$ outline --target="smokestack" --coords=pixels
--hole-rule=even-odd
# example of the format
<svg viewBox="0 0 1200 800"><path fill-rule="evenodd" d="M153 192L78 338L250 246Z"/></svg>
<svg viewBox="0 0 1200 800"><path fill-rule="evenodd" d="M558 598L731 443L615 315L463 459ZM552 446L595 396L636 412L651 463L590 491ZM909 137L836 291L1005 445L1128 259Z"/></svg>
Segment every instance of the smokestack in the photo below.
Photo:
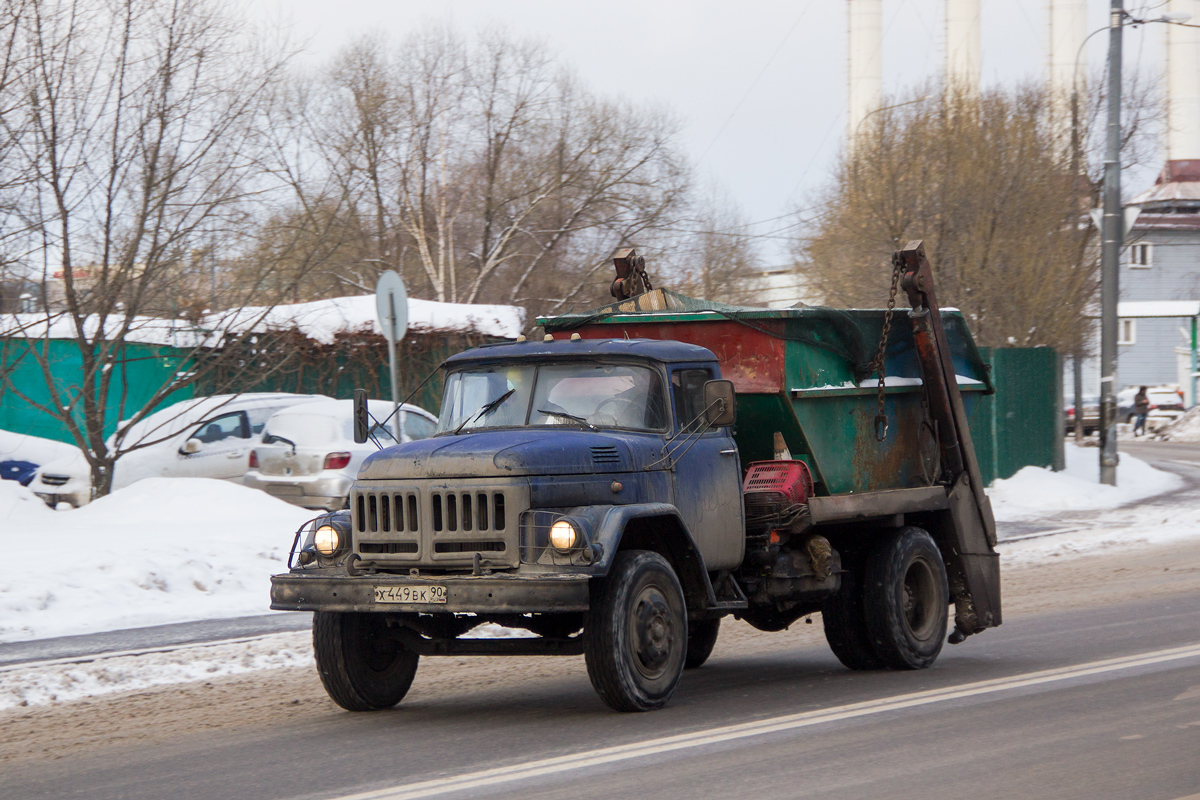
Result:
<svg viewBox="0 0 1200 800"><path fill-rule="evenodd" d="M980 0L946 0L946 87L961 87L973 95L979 92L981 76Z"/></svg>
<svg viewBox="0 0 1200 800"><path fill-rule="evenodd" d="M882 0L847 0L849 33L848 136L851 143L859 132L864 119L870 114L880 108L882 101Z"/></svg>
<svg viewBox="0 0 1200 800"><path fill-rule="evenodd" d="M1178 25L1167 25L1167 115L1168 119L1167 144L1167 162L1200 159L1200 29ZM1200 4L1195 0L1171 0L1167 12L1191 14L1190 25L1200 24Z"/></svg>
<svg viewBox="0 0 1200 800"><path fill-rule="evenodd" d="M1086 10L1087 0L1051 0L1049 16L1049 81L1051 90L1056 96L1056 103L1066 107L1072 92L1077 89L1082 90L1085 73L1086 60L1079 51L1087 35Z"/></svg>

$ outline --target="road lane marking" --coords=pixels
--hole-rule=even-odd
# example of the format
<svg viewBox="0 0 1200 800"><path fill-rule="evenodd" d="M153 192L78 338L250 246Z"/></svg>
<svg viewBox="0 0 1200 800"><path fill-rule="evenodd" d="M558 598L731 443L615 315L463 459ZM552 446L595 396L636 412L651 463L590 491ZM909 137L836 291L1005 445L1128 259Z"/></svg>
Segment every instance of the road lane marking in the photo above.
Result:
<svg viewBox="0 0 1200 800"><path fill-rule="evenodd" d="M1145 653L930 690L812 711L774 717L747 723L715 727L699 731L476 771L450 777L407 783L401 786L340 796L335 800L412 800L524 780L677 751L904 709L1174 661L1200 657L1200 643Z"/></svg>

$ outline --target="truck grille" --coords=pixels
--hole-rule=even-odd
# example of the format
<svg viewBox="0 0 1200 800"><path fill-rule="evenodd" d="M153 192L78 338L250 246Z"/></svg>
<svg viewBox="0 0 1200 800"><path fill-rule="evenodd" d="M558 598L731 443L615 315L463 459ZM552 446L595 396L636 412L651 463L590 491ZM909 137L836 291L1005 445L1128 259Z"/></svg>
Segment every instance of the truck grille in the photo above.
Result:
<svg viewBox="0 0 1200 800"><path fill-rule="evenodd" d="M528 507L528 483L496 480L489 484L448 487L445 483L421 482L415 485L373 487L368 484L359 484L351 491L350 502L355 551L364 559L383 565L393 561L406 567L424 564L442 567L471 566L479 553L488 554L487 560L491 566L516 566L519 513Z"/></svg>

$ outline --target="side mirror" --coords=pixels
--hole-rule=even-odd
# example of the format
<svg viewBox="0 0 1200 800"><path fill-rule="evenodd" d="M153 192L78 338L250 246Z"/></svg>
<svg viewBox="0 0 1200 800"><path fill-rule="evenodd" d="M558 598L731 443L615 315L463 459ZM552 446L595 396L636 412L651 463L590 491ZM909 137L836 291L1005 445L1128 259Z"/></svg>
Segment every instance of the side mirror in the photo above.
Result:
<svg viewBox="0 0 1200 800"><path fill-rule="evenodd" d="M362 388L354 390L353 399L354 440L358 445L368 442L370 427L370 420L367 402L367 392Z"/></svg>
<svg viewBox="0 0 1200 800"><path fill-rule="evenodd" d="M185 454L194 454L200 451L202 444L197 438L188 438L181 448L181 452Z"/></svg>
<svg viewBox="0 0 1200 800"><path fill-rule="evenodd" d="M705 383L704 388L704 401L706 409L706 416L708 424L713 427L724 427L733 425L736 419L736 403L733 382L728 380L712 380Z"/></svg>

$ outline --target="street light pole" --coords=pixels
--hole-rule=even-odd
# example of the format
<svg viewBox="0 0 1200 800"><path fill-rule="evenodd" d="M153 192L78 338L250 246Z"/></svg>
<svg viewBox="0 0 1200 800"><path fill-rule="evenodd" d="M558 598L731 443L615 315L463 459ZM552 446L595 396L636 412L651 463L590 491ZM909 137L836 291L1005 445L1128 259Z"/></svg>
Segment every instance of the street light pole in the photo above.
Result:
<svg viewBox="0 0 1200 800"><path fill-rule="evenodd" d="M1112 0L1109 25L1110 37L1108 67L1107 136L1104 169L1101 266L1101 409L1099 466L1101 483L1115 486L1117 482L1116 395L1117 345L1119 278L1118 272L1120 252L1124 236L1120 191L1122 32L1125 14L1122 0Z"/></svg>

